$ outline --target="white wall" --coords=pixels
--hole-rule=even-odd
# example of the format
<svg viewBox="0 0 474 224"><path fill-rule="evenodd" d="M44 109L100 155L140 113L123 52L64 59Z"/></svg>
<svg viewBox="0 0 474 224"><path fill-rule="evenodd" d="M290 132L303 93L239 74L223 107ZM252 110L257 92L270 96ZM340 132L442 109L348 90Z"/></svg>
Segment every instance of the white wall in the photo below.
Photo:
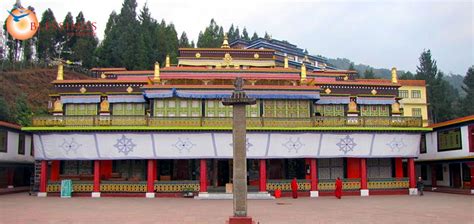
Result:
<svg viewBox="0 0 474 224"><path fill-rule="evenodd" d="M438 160L447 159L461 158L470 156L474 156L474 153L469 153L468 131L468 127L469 126L465 125L461 127L461 135L462 149L458 150L454 150L438 152L437 135L437 131L426 133L426 147L427 153L420 153L418 158L416 161Z"/></svg>
<svg viewBox="0 0 474 224"><path fill-rule="evenodd" d="M23 163L33 163L35 158L31 156L31 147L32 135L28 134L25 134L25 154L23 155L18 154L19 134L18 132L10 131L8 129L7 134L7 152L0 152L0 162Z"/></svg>

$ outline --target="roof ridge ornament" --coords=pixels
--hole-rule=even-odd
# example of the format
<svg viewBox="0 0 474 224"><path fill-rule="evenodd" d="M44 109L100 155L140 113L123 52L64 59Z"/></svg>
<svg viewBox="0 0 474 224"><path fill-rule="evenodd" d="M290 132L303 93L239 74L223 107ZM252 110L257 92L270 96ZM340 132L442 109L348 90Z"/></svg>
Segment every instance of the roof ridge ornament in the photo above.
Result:
<svg viewBox="0 0 474 224"><path fill-rule="evenodd" d="M221 48L230 48L228 41L228 38L226 33L224 36L223 44L222 42Z"/></svg>
<svg viewBox="0 0 474 224"><path fill-rule="evenodd" d="M160 82L160 67L159 62L155 62L154 69L154 77L153 81L158 82Z"/></svg>
<svg viewBox="0 0 474 224"><path fill-rule="evenodd" d="M393 67L391 71L391 80L392 78L391 82L394 83L398 83L397 71L396 67Z"/></svg>
<svg viewBox="0 0 474 224"><path fill-rule="evenodd" d="M58 67L57 76L56 80L63 80L64 78L64 70L63 63L61 62L59 62Z"/></svg>

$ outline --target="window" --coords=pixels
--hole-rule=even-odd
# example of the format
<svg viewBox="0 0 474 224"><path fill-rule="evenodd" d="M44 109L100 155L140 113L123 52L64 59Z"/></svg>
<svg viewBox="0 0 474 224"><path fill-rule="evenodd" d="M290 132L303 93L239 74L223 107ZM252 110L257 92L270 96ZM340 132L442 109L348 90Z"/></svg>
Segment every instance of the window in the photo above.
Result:
<svg viewBox="0 0 474 224"><path fill-rule="evenodd" d="M420 144L420 154L426 153L427 152L426 145L426 135L424 134L421 135Z"/></svg>
<svg viewBox="0 0 474 224"><path fill-rule="evenodd" d="M135 103L118 103L116 104L112 104L112 114L115 115L145 115L145 104ZM157 105L158 108L161 105Z"/></svg>
<svg viewBox="0 0 474 224"><path fill-rule="evenodd" d="M411 93L411 98L421 98L421 91L419 90L412 90Z"/></svg>
<svg viewBox="0 0 474 224"><path fill-rule="evenodd" d="M155 100L154 112L154 116L163 117L200 117L202 112L202 103L198 100L184 99L174 98L169 99Z"/></svg>
<svg viewBox="0 0 474 224"><path fill-rule="evenodd" d="M408 98L409 96L408 90L399 90L398 95L400 98Z"/></svg>
<svg viewBox="0 0 474 224"><path fill-rule="evenodd" d="M25 153L25 135L23 134L19 134L19 139L18 150L18 154L24 155Z"/></svg>
<svg viewBox="0 0 474 224"><path fill-rule="evenodd" d="M309 112L309 105L310 107L309 101L305 100L265 100L263 108L264 117L310 117Z"/></svg>
<svg viewBox="0 0 474 224"><path fill-rule="evenodd" d="M360 106L361 110L361 116L389 116L389 105L362 105Z"/></svg>
<svg viewBox="0 0 474 224"><path fill-rule="evenodd" d="M412 116L419 117L423 116L422 115L421 108L412 108Z"/></svg>
<svg viewBox="0 0 474 224"><path fill-rule="evenodd" d="M345 116L345 105L341 105L337 104L338 105L316 105L315 111L321 115L322 116Z"/></svg>
<svg viewBox="0 0 474 224"><path fill-rule="evenodd" d="M442 151L457 150L462 149L461 134L460 128L457 128L453 129L441 131L438 131L438 151Z"/></svg>
<svg viewBox="0 0 474 224"><path fill-rule="evenodd" d="M66 115L97 115L97 104L66 104Z"/></svg>
<svg viewBox="0 0 474 224"><path fill-rule="evenodd" d="M5 130L0 130L0 152L7 152L7 142L8 132Z"/></svg>

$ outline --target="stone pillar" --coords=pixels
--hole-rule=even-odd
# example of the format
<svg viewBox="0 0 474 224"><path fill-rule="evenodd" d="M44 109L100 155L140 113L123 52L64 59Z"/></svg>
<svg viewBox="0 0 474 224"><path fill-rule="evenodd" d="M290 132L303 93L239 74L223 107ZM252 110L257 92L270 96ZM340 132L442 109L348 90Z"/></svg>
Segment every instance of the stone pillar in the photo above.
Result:
<svg viewBox="0 0 474 224"><path fill-rule="evenodd" d="M233 194L234 216L241 217L247 217L247 170L246 147L246 122L245 118L246 114L245 105L235 104L233 107L233 151ZM243 116L244 120L240 120Z"/></svg>
<svg viewBox="0 0 474 224"><path fill-rule="evenodd" d="M155 181L154 173L155 175L154 166L155 162L151 159L150 158L147 162L147 187L146 198L153 198L155 197L154 188L154 179Z"/></svg>
<svg viewBox="0 0 474 224"><path fill-rule="evenodd" d="M432 188L433 188L437 187L437 180L436 175L437 177L436 168L436 164L432 164L430 165L431 169L431 182Z"/></svg>
<svg viewBox="0 0 474 224"><path fill-rule="evenodd" d="M365 158L361 158L360 160L361 184L361 188L360 192L361 196L369 196L369 193L367 181L367 159Z"/></svg>
<svg viewBox="0 0 474 224"><path fill-rule="evenodd" d="M243 89L244 81L241 77L237 77L234 83L235 89L230 98L224 98L222 103L226 106L233 106L233 162L233 207L234 215L229 218L229 224L240 223L252 223L252 218L247 216L247 158L246 153L247 149L246 132L246 105L251 105L256 103L256 99L248 98Z"/></svg>
<svg viewBox="0 0 474 224"><path fill-rule="evenodd" d="M260 161L259 159L259 172L260 170L259 177L259 191L262 192L266 192L266 161L265 159L261 159Z"/></svg>
<svg viewBox="0 0 474 224"><path fill-rule="evenodd" d="M40 197L46 197L47 195L47 185L48 179L47 181L48 173L47 175L48 169L48 161L44 160L42 162L41 160L41 165L40 182L40 186L39 191L37 196Z"/></svg>
<svg viewBox="0 0 474 224"><path fill-rule="evenodd" d="M200 193L207 193L207 164L205 159L201 159L200 162Z"/></svg>
<svg viewBox="0 0 474 224"><path fill-rule="evenodd" d="M395 177L398 178L402 178L404 177L403 172L403 163L402 158L395 158Z"/></svg>
<svg viewBox="0 0 474 224"><path fill-rule="evenodd" d="M416 195L418 194L416 186L415 168L414 159L415 158L409 158L408 161L409 186L409 195Z"/></svg>
<svg viewBox="0 0 474 224"><path fill-rule="evenodd" d="M95 160L94 163L94 176L93 191L91 196L94 198L97 198L101 197L100 188L100 160Z"/></svg>
<svg viewBox="0 0 474 224"><path fill-rule="evenodd" d="M319 197L318 185L318 181L317 164L317 159L313 158L311 159L310 160L310 168L311 182L311 186L310 197Z"/></svg>

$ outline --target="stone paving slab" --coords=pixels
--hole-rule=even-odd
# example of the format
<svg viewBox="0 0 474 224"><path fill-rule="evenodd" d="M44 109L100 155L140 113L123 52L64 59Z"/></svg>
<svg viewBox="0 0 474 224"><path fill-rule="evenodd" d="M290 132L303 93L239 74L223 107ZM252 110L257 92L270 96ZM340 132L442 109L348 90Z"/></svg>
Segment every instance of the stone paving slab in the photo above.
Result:
<svg viewBox="0 0 474 224"><path fill-rule="evenodd" d="M474 197L470 196L427 192L423 197L403 195L362 197L356 196L347 196L340 200L330 197L309 198L307 197L295 199L289 198L282 198L274 200L248 200L249 213L257 222L262 224L299 223L328 223L332 224L345 223L474 223ZM0 196L0 223L116 223L120 224L129 223L174 223L223 224L232 213L232 200L198 200L182 198L94 198L80 197L68 199L62 199L58 197L41 198L30 196L26 193L20 193Z"/></svg>

